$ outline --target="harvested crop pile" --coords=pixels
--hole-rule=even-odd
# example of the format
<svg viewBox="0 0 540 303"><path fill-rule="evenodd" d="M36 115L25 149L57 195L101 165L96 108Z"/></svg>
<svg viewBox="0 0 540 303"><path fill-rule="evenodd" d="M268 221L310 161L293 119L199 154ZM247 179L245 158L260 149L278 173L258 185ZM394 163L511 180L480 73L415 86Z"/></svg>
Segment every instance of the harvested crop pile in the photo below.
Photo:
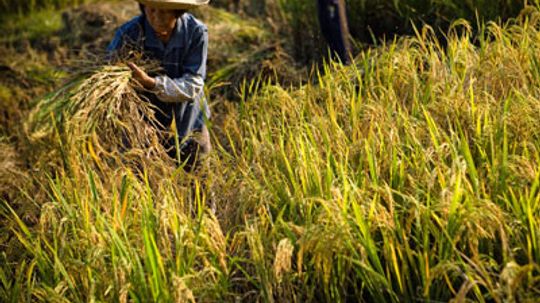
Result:
<svg viewBox="0 0 540 303"><path fill-rule="evenodd" d="M52 159L62 159L64 165L68 166L77 161L79 156L89 156L100 170L133 160L141 161L158 158L165 160L167 157L159 141L160 137L168 134L159 133L157 122L154 117L154 107L136 90L143 90L131 78L131 70L126 65L98 65L81 70L61 88L42 99L31 113L26 127L31 143L45 150L42 155ZM156 65L146 63L145 70L157 70Z"/></svg>

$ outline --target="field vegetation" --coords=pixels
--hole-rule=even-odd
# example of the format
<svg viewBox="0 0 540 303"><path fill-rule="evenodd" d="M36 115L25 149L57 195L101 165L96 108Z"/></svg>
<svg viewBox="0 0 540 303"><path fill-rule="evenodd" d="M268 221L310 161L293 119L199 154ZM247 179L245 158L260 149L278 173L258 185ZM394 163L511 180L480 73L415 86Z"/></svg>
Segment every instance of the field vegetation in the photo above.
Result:
<svg viewBox="0 0 540 303"><path fill-rule="evenodd" d="M0 15L4 15L19 14L24 15L36 11L44 9L61 8L72 5L76 5L84 3L90 1L86 0L26 0L22 1L14 0L0 0Z"/></svg>
<svg viewBox="0 0 540 303"><path fill-rule="evenodd" d="M442 38L454 20L461 19L469 20L470 24L477 30L479 25L488 21L503 21L516 16L526 5L536 5L537 1L510 0L500 1L478 0L469 1L453 0L444 0L440 1L428 0L347 0L346 4L348 13L350 32L358 43L357 48L361 48L362 44L376 44L382 39L392 40L395 36L408 35L414 35L415 28L420 28L427 24L433 27L437 35ZM289 43L296 60L306 62L319 59L326 54L326 49L321 47L324 43L318 29L316 1L292 0L240 0L236 1L220 0L214 0L214 5L230 8L242 14L270 18L273 28L289 39Z"/></svg>
<svg viewBox="0 0 540 303"><path fill-rule="evenodd" d="M149 121L138 115L150 110L136 94L125 65L103 65L96 59L89 66L86 54L71 51L73 39L56 40L58 33L34 34L29 45L12 40L1 47L0 105L10 105L0 111L0 302L509 302L535 302L540 295L540 112L540 11L532 5L517 13L522 2L506 1L497 6L481 1L463 7L449 1L429 7L429 16L439 16L448 24L411 28L411 35L382 41L359 52L350 67L328 62L309 69L300 65L285 22L304 22L293 14L309 9L301 1L243 3L244 17L215 7L197 12L208 24L218 49L211 50L208 92L214 99L211 129L215 150L206 169L190 175L161 155ZM351 5L379 5L406 18L420 16L421 2L350 1ZM473 17L475 4L487 18L517 16L507 21L483 22ZM284 19L261 19L275 7ZM60 54L40 48L51 44L68 50ZM6 58L19 58L19 64L9 64ZM300 36L307 42L311 29ZM126 137L132 149L124 151Z"/></svg>

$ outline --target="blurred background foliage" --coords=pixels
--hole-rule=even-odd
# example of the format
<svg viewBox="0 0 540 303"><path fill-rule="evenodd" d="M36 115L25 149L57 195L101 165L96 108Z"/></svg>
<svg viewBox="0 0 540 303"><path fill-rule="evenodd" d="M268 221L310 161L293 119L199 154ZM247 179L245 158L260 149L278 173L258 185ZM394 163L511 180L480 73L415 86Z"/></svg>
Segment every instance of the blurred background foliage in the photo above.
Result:
<svg viewBox="0 0 540 303"><path fill-rule="evenodd" d="M414 34L414 28L420 28L424 25L429 25L436 29L438 33L445 33L453 21L462 18L468 20L474 26L483 22L503 20L517 16L526 5L537 5L539 0L503 0L499 1L485 0L365 0L346 0L349 19L349 25L352 38L360 44L372 44L384 39L391 39L397 35L407 35ZM291 40L290 47L295 59L304 64L319 59L326 51L318 26L316 1L312 0L214 0L211 5L252 17L262 17L267 21L274 31L287 39ZM32 0L28 1L10 0L0 0L0 15L26 14L38 9L49 8L57 8L89 2L97 2L90 0Z"/></svg>
<svg viewBox="0 0 540 303"><path fill-rule="evenodd" d="M0 15L21 14L25 14L39 9L50 8L60 8L71 5L75 5L82 4L90 1L86 0L21 0L0 0Z"/></svg>
<svg viewBox="0 0 540 303"><path fill-rule="evenodd" d="M514 0L493 1L489 0L382 0L346 0L351 35L357 42L371 44L379 41L384 38L391 39L397 35L405 35L414 34L414 28L420 28L424 25L429 25L443 33L447 31L452 22L461 18L468 20L474 26L485 21L503 21L516 16L527 5L536 5L538 1ZM276 30L295 40L294 48L295 58L307 61L315 59L325 52L318 26L316 1L308 0L214 0L213 5L227 8L234 11L251 16L265 16Z"/></svg>

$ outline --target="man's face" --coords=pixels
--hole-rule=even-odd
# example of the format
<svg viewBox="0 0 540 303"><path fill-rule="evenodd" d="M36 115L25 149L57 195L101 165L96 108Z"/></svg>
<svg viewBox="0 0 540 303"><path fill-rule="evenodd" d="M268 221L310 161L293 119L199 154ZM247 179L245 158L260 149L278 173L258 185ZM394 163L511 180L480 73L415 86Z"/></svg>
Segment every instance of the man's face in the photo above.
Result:
<svg viewBox="0 0 540 303"><path fill-rule="evenodd" d="M174 29L176 25L176 15L174 10L170 10L154 8L145 5L144 11L145 10L146 17L149 23L154 30L159 39L167 39Z"/></svg>

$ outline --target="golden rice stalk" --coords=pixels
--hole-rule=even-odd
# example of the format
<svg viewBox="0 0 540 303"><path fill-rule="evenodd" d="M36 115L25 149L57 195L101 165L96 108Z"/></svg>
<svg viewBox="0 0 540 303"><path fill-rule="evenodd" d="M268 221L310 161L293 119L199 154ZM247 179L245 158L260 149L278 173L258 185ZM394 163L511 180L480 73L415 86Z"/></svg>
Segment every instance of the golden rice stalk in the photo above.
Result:
<svg viewBox="0 0 540 303"><path fill-rule="evenodd" d="M40 143L45 145L61 143L61 149L65 158L83 151L92 158L98 167L102 168L111 163L110 159L120 159L124 162L134 156L143 159L158 155L165 160L163 148L159 142L159 137L164 134L159 133L154 114L155 109L138 91L142 90L131 78L131 71L126 65L101 65L83 69L60 89L40 100L30 115L29 119L25 126L27 132L32 143ZM150 63L144 63L143 68L148 71L155 70L157 65Z"/></svg>
<svg viewBox="0 0 540 303"><path fill-rule="evenodd" d="M283 275L289 273L291 270L292 259L294 247L289 239L285 238L280 241L278 245L274 262L273 268L276 281L281 282Z"/></svg>
<svg viewBox="0 0 540 303"><path fill-rule="evenodd" d="M175 276L173 279L174 288L176 289L175 296L175 302L182 303L192 303L196 302L195 298L191 289L186 285L185 280L185 279Z"/></svg>
<svg viewBox="0 0 540 303"><path fill-rule="evenodd" d="M206 242L209 249L214 252L218 259L219 264L224 272L228 270L226 259L227 261L227 247L226 238L223 232L219 222L215 216L211 215L212 216L205 216L203 220L203 224L206 230L207 237L205 237Z"/></svg>

